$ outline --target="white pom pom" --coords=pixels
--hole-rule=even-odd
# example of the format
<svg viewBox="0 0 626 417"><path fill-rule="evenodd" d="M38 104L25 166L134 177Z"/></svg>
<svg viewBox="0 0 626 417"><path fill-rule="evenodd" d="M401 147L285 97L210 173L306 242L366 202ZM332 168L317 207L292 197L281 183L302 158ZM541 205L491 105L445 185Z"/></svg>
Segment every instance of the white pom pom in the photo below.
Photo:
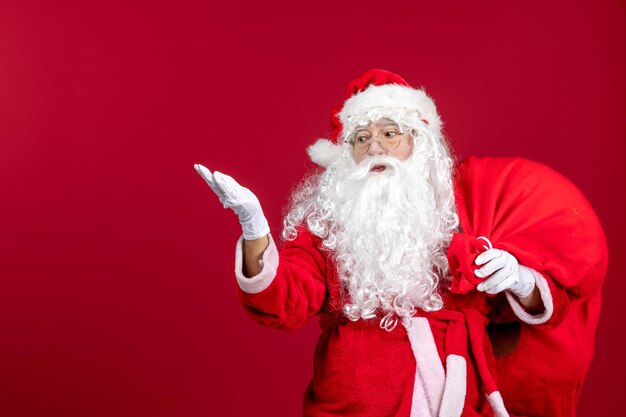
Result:
<svg viewBox="0 0 626 417"><path fill-rule="evenodd" d="M307 151L312 161L317 164L323 167L327 167L338 158L341 154L341 146L330 141L326 139L318 139L314 144L308 147Z"/></svg>

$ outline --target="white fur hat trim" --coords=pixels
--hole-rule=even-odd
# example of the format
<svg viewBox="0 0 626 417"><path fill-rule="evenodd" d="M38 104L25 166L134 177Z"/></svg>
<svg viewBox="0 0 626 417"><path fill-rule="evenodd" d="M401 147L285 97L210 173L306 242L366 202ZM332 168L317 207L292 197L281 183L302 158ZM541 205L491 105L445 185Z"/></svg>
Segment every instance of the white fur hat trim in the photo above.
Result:
<svg viewBox="0 0 626 417"><path fill-rule="evenodd" d="M357 126L381 117L388 117L397 122L404 121L411 124L412 119L425 121L437 135L441 135L441 121L434 102L424 91L397 84L385 84L379 86L371 85L363 91L354 95L347 100L338 115L343 127L342 135L344 140Z"/></svg>

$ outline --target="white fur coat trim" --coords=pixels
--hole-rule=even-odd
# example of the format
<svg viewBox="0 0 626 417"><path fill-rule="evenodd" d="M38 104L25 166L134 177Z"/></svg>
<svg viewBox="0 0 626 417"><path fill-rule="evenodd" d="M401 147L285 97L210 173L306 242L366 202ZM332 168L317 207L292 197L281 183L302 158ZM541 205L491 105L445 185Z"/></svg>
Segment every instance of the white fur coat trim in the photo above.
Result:
<svg viewBox="0 0 626 417"><path fill-rule="evenodd" d="M416 372L412 402L411 417L427 415L436 416L438 415L446 382L446 378L443 366L441 362L428 320L423 317L414 317L410 319L403 319L403 323L406 328L411 348L416 361ZM427 400L428 409L424 409L424 400Z"/></svg>
<svg viewBox="0 0 626 417"><path fill-rule="evenodd" d="M542 313L535 315L529 314L521 305L516 297L508 291L504 292L513 311L520 320L528 324L534 325L546 323L552 316L554 309L552 296L547 282L544 276L536 270L520 265L520 267L525 268L531 272L535 279L535 282L540 292L540 296L545 308Z"/></svg>
<svg viewBox="0 0 626 417"><path fill-rule="evenodd" d="M447 373L446 378L445 388L440 408L439 417L460 417L464 407L467 385L467 365L465 360L462 356L451 354L446 357L446 369Z"/></svg>
<svg viewBox="0 0 626 417"><path fill-rule="evenodd" d="M279 262L279 258L277 248L271 235L269 235L269 245L264 252L261 260L262 270L258 275L249 278L243 275L243 266L242 261L243 257L242 248L243 236L240 237L236 244L235 263L235 273L238 284L242 291L249 294L256 294L266 289L273 281L275 277Z"/></svg>
<svg viewBox="0 0 626 417"><path fill-rule="evenodd" d="M436 415L433 415L430 407L430 403L428 397L426 393L426 387L423 379L418 375L420 374L416 372L412 397L411 404L410 417L436 417Z"/></svg>
<svg viewBox="0 0 626 417"><path fill-rule="evenodd" d="M503 399L499 391L495 391L490 394L486 396L490 404L495 417L509 417L508 411L506 409L504 404Z"/></svg>

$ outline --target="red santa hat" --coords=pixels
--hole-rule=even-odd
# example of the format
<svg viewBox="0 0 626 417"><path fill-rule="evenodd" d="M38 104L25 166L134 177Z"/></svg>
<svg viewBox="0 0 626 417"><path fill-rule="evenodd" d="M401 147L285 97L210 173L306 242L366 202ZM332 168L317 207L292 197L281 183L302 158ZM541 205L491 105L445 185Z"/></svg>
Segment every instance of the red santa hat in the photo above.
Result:
<svg viewBox="0 0 626 417"><path fill-rule="evenodd" d="M341 142L345 142L356 127L384 118L388 118L403 126L411 128L420 123L425 123L437 135L441 135L441 121L433 100L427 95L423 89L414 89L401 77L391 72L380 69L370 69L350 82L347 92L345 101L334 108L331 115L332 135L332 141L321 139L307 149L312 161L326 168L341 154Z"/></svg>

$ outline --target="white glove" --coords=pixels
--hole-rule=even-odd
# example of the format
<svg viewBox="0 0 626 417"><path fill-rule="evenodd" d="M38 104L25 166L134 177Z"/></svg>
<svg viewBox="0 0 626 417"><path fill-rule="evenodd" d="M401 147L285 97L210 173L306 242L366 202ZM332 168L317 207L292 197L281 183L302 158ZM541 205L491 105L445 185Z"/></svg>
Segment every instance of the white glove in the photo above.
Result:
<svg viewBox="0 0 626 417"><path fill-rule="evenodd" d="M195 164L194 167L217 196L224 207L232 209L238 217L243 230L243 235L244 239L249 240L257 239L269 234L270 230L258 199L250 190L240 185L231 177L216 171L213 173L205 167L199 164Z"/></svg>
<svg viewBox="0 0 626 417"><path fill-rule="evenodd" d="M508 290L517 296L523 298L528 296L534 290L535 284L535 280L529 269L519 264L517 260L513 255L506 251L498 249L489 249L478 256L475 261L475 265L485 265L473 272L480 278L490 276L477 286L477 290L486 292L490 294L496 294Z"/></svg>

